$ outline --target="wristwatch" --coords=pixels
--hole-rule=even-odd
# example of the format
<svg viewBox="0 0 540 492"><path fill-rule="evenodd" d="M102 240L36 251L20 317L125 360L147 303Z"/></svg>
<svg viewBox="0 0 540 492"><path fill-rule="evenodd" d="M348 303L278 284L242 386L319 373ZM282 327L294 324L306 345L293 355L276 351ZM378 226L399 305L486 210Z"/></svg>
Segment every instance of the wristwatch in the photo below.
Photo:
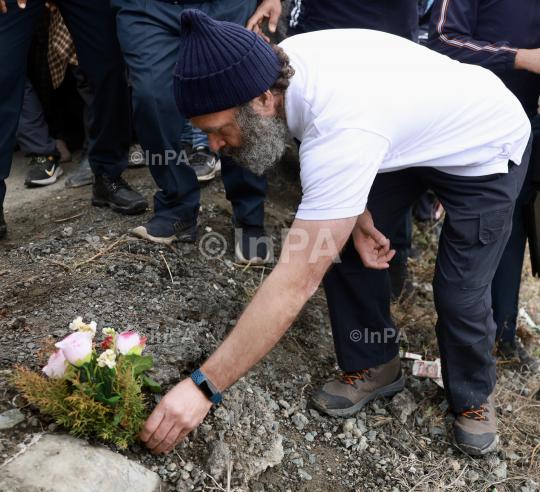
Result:
<svg viewBox="0 0 540 492"><path fill-rule="evenodd" d="M190 375L191 378L199 388L211 402L217 405L222 401L222 394L217 389L200 370L197 370Z"/></svg>

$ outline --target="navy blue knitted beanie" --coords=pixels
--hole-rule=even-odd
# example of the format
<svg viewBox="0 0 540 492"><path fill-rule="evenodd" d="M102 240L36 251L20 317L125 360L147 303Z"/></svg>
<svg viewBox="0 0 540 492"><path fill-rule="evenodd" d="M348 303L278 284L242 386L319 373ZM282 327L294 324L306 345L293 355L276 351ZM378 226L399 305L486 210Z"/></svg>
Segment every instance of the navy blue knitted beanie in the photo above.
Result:
<svg viewBox="0 0 540 492"><path fill-rule="evenodd" d="M241 105L261 95L272 86L278 77L281 66L278 56L268 44L258 35L237 24L213 20L199 10L189 9L181 14L181 32L182 42L174 75L174 89L175 99L180 113L184 118L188 118L221 111Z"/></svg>

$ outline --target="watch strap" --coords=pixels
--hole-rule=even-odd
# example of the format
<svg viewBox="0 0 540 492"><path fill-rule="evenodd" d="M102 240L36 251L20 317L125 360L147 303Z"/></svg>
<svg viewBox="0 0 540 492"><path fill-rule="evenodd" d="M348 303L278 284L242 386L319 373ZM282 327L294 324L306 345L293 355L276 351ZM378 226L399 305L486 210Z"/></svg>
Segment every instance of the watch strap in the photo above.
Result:
<svg viewBox="0 0 540 492"><path fill-rule="evenodd" d="M195 383L203 392L210 400L213 403L217 405L222 401L222 395L201 371L198 369L189 376Z"/></svg>

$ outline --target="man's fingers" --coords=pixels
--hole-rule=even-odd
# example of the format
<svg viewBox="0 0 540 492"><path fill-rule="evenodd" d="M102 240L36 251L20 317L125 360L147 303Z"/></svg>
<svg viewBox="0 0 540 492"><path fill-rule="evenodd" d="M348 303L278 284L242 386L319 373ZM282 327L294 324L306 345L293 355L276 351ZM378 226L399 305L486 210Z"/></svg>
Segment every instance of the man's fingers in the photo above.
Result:
<svg viewBox="0 0 540 492"><path fill-rule="evenodd" d="M17 1L19 8L24 9L26 8L26 0L17 0Z"/></svg>
<svg viewBox="0 0 540 492"><path fill-rule="evenodd" d="M158 454L165 451L174 449L174 448L179 441L178 437L182 430L181 424L177 424L172 427L164 438L154 447L149 446L152 454Z"/></svg>
<svg viewBox="0 0 540 492"><path fill-rule="evenodd" d="M150 441L151 437L161 424L164 418L164 413L158 406L152 413L148 420L146 421L142 430L140 434L140 439L144 442Z"/></svg>
<svg viewBox="0 0 540 492"><path fill-rule="evenodd" d="M6 13L7 12L7 8L4 0L0 0L0 10L2 13Z"/></svg>
<svg viewBox="0 0 540 492"><path fill-rule="evenodd" d="M268 28L273 34L276 30L278 21L281 14L281 11L277 9L271 9L269 13L270 13L270 16L268 24Z"/></svg>

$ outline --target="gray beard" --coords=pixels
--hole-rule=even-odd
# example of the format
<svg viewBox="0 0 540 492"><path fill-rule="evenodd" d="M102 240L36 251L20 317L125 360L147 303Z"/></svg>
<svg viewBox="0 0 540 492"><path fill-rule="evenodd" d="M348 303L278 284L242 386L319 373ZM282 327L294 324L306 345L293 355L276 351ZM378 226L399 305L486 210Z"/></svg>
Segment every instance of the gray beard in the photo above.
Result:
<svg viewBox="0 0 540 492"><path fill-rule="evenodd" d="M239 147L221 147L220 153L233 158L240 165L247 168L255 174L259 176L279 162L285 151L285 141L289 130L285 119L277 115L272 117L263 117L253 109L251 103L249 103L240 107L237 112L236 121L243 137L243 144Z"/></svg>

